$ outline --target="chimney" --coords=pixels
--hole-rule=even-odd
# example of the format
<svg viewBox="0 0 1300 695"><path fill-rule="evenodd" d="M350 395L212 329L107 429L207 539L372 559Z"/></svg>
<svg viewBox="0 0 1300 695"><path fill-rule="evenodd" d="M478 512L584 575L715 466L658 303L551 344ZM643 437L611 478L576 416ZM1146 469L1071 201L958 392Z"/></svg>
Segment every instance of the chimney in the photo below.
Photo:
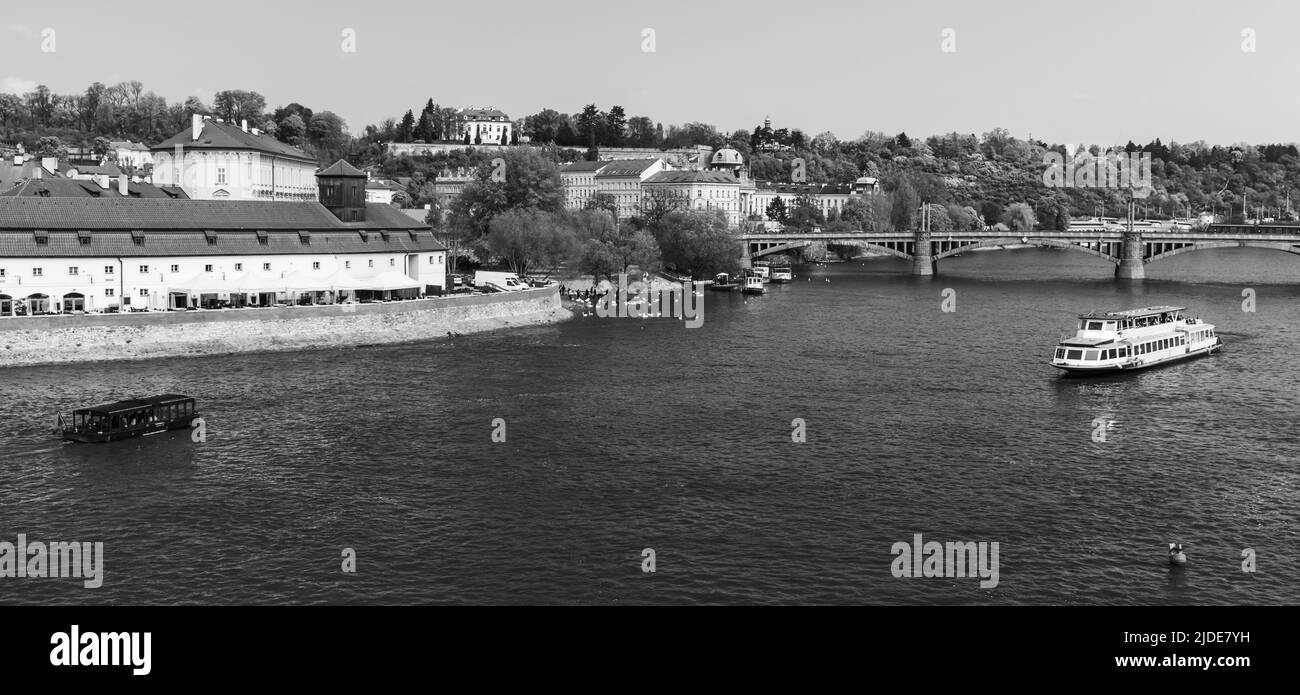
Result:
<svg viewBox="0 0 1300 695"><path fill-rule="evenodd" d="M58 161L57 157L43 157L41 160L41 165L52 173L57 173L58 169Z"/></svg>
<svg viewBox="0 0 1300 695"><path fill-rule="evenodd" d="M246 119L241 119L241 130L246 133L249 132L248 123Z"/></svg>
<svg viewBox="0 0 1300 695"><path fill-rule="evenodd" d="M261 129L255 128L251 128L250 130L252 134L256 136L260 136L262 133Z"/></svg>
<svg viewBox="0 0 1300 695"><path fill-rule="evenodd" d="M203 117L195 113L192 117L192 128L191 141L197 141L201 134L203 126Z"/></svg>
<svg viewBox="0 0 1300 695"><path fill-rule="evenodd" d="M110 185L110 177L106 174L97 174L94 178L95 183L102 189L108 190Z"/></svg>
<svg viewBox="0 0 1300 695"><path fill-rule="evenodd" d="M43 178L43 167L39 166L33 166L32 178L35 180L39 180Z"/></svg>
<svg viewBox="0 0 1300 695"><path fill-rule="evenodd" d="M24 160L22 155L16 155L13 159L13 166L21 166Z"/></svg>
<svg viewBox="0 0 1300 695"><path fill-rule="evenodd" d="M118 176L118 188L119 194L123 197L129 197L128 177L124 174Z"/></svg>

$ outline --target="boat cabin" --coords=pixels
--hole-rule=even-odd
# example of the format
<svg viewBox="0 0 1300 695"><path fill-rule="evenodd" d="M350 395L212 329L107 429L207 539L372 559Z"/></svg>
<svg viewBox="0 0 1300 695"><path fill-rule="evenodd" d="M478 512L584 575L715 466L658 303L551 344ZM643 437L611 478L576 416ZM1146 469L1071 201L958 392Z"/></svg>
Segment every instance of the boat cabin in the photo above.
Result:
<svg viewBox="0 0 1300 695"><path fill-rule="evenodd" d="M194 398L183 395L170 394L148 398L131 399L73 411L70 421L65 420L63 430L64 439L87 442L127 438L164 430L189 427L198 413Z"/></svg>
<svg viewBox="0 0 1300 695"><path fill-rule="evenodd" d="M1113 333L1135 329L1159 326L1163 324L1177 323L1183 320L1183 307L1157 306L1133 310L1113 312L1091 312L1080 316L1078 329L1081 335L1089 333Z"/></svg>

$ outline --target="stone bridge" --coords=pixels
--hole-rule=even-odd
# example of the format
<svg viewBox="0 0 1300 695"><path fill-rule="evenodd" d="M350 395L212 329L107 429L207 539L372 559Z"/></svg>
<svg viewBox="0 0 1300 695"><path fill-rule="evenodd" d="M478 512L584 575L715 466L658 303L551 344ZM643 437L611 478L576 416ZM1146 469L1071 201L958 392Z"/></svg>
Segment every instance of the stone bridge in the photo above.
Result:
<svg viewBox="0 0 1300 695"><path fill-rule="evenodd" d="M912 261L912 275L933 275L939 260L970 250L1020 244L1061 248L1091 254L1114 264L1116 278L1144 279L1146 264L1188 252L1227 247L1255 247L1300 254L1300 226L1216 225L1205 231L1102 231L1096 230L1015 232L986 230L957 232L908 231L904 232L778 233L745 233L740 235L743 244L742 267L750 267L754 258L799 249L818 241L832 243L853 242L860 246Z"/></svg>

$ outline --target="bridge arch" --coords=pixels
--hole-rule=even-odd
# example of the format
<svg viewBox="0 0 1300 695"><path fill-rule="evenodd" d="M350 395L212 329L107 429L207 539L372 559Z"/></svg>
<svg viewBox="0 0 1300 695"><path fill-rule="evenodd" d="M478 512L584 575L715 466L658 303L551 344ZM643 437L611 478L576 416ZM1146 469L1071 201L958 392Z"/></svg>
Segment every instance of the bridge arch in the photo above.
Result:
<svg viewBox="0 0 1300 695"><path fill-rule="evenodd" d="M1095 249L1082 246L1074 242L1055 239L1026 236L982 240L978 242L954 248L933 256L933 260L937 261L966 251L984 248L1002 247L1007 245L1030 244L1037 246L1059 248L1083 252L1097 257L1116 265L1120 262L1119 258Z"/></svg>
<svg viewBox="0 0 1300 695"><path fill-rule="evenodd" d="M1282 241L1245 240L1237 241L1199 241L1195 243L1166 251L1144 258L1144 263L1150 263L1189 252L1227 248L1248 247L1282 251L1294 254L1300 254L1300 244Z"/></svg>

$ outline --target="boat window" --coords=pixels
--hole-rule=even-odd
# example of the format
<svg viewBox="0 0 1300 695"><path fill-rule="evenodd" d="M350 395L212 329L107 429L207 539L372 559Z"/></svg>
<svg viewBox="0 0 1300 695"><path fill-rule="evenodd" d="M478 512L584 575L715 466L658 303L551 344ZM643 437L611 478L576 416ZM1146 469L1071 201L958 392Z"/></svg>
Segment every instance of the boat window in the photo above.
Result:
<svg viewBox="0 0 1300 695"><path fill-rule="evenodd" d="M1064 358L1065 354L1065 348L1058 348L1055 352L1055 358L1060 359Z"/></svg>
<svg viewBox="0 0 1300 695"><path fill-rule="evenodd" d="M1066 359L1077 360L1081 359L1082 350L1068 350L1066 355Z"/></svg>
<svg viewBox="0 0 1300 695"><path fill-rule="evenodd" d="M1116 322L1111 321L1105 323L1105 330L1110 331L1115 330Z"/></svg>
<svg viewBox="0 0 1300 695"><path fill-rule="evenodd" d="M1098 350L1086 350L1084 360L1095 361L1098 359Z"/></svg>
<svg viewBox="0 0 1300 695"><path fill-rule="evenodd" d="M1096 321L1092 321L1087 323L1087 330L1102 330L1102 322Z"/></svg>

